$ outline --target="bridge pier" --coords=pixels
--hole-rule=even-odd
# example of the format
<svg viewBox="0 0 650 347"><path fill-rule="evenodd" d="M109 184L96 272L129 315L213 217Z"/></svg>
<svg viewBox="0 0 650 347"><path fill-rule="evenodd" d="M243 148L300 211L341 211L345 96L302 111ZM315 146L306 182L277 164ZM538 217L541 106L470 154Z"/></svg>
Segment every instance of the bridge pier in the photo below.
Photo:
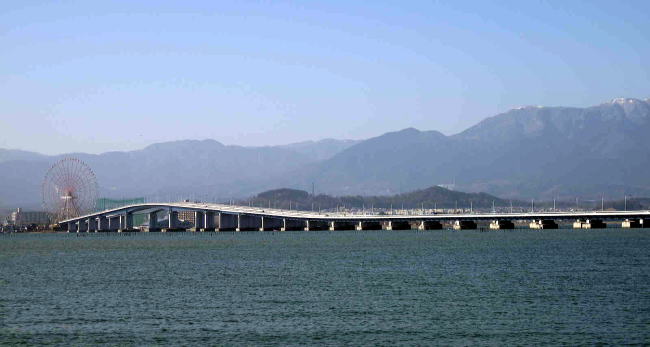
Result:
<svg viewBox="0 0 650 347"><path fill-rule="evenodd" d="M329 230L329 223L325 221L309 220L306 223L305 231L316 231Z"/></svg>
<svg viewBox="0 0 650 347"><path fill-rule="evenodd" d="M73 222L68 222L67 225L67 232L69 233L78 231L77 230L77 224Z"/></svg>
<svg viewBox="0 0 650 347"><path fill-rule="evenodd" d="M120 228L117 232L131 232L136 230L133 227L133 214L129 212L128 212L121 215L120 216Z"/></svg>
<svg viewBox="0 0 650 347"><path fill-rule="evenodd" d="M247 215L237 214L237 226L236 231L257 231L261 228L262 224L262 217Z"/></svg>
<svg viewBox="0 0 650 347"><path fill-rule="evenodd" d="M100 232L105 232L109 231L108 220L109 219L105 216L99 216L96 218L97 226L97 231Z"/></svg>
<svg viewBox="0 0 650 347"><path fill-rule="evenodd" d="M624 228L646 228L650 227L650 219L626 219L622 222L621 227Z"/></svg>
<svg viewBox="0 0 650 347"><path fill-rule="evenodd" d="M422 221L418 223L418 229L421 230L438 230L442 229L442 225L440 222L436 221Z"/></svg>
<svg viewBox="0 0 650 347"><path fill-rule="evenodd" d="M330 224L329 229L330 231L349 230L355 230L356 228L356 224L355 222L347 221L332 221L328 223Z"/></svg>
<svg viewBox="0 0 650 347"><path fill-rule="evenodd" d="M489 226L489 229L493 230L497 230L514 229L514 224L512 221L506 220L492 220Z"/></svg>
<svg viewBox="0 0 650 347"><path fill-rule="evenodd" d="M158 216L157 211L153 211L148 213L148 218L147 231L150 232L157 232L161 231L158 224Z"/></svg>
<svg viewBox="0 0 650 347"><path fill-rule="evenodd" d="M529 225L530 229L558 229L558 224L553 220L533 220Z"/></svg>
<svg viewBox="0 0 650 347"><path fill-rule="evenodd" d="M218 218L218 225L219 223L218 231L235 231L237 228L237 215L233 214L221 213L219 213Z"/></svg>
<svg viewBox="0 0 650 347"><path fill-rule="evenodd" d="M284 220L279 218L267 217L261 217L261 222L262 224L259 230L262 231L280 231L284 226Z"/></svg>
<svg viewBox="0 0 650 347"><path fill-rule="evenodd" d="M161 231L164 232L172 232L185 231L185 229L181 228L180 225L178 216L178 212L170 210L168 213L168 223L167 227L162 229Z"/></svg>
<svg viewBox="0 0 650 347"><path fill-rule="evenodd" d="M456 230L473 230L477 229L477 223L471 220L456 220L453 224L453 229Z"/></svg>
<svg viewBox="0 0 650 347"><path fill-rule="evenodd" d="M83 232L87 232L87 228L86 221L84 220L80 220L76 222L77 226L77 233Z"/></svg>
<svg viewBox="0 0 650 347"><path fill-rule="evenodd" d="M205 213L202 211L194 211L194 227L189 230L195 232L203 230L205 226Z"/></svg>
<svg viewBox="0 0 650 347"><path fill-rule="evenodd" d="M204 218L203 229L200 230L202 231L215 231L215 213L211 211L206 211L204 214Z"/></svg>
<svg viewBox="0 0 650 347"><path fill-rule="evenodd" d="M386 230L411 230L412 228L410 222L406 221L387 221L385 225Z"/></svg>
<svg viewBox="0 0 650 347"><path fill-rule="evenodd" d="M87 232L94 232L97 230L96 223L96 218L88 218L86 221L87 228Z"/></svg>
<svg viewBox="0 0 650 347"><path fill-rule="evenodd" d="M580 219L573 223L573 228L576 229L599 229L606 228L606 224L601 220L596 220L594 219L580 220Z"/></svg>
<svg viewBox="0 0 650 347"><path fill-rule="evenodd" d="M111 216L113 217L108 217L108 227L109 231L117 231L119 228L119 216Z"/></svg>
<svg viewBox="0 0 650 347"><path fill-rule="evenodd" d="M283 226L280 231L304 231L306 226L306 222L303 220L290 219L284 218L283 221Z"/></svg>
<svg viewBox="0 0 650 347"><path fill-rule="evenodd" d="M363 230L382 230L382 223L379 221L359 221L356 226L356 230L360 231Z"/></svg>

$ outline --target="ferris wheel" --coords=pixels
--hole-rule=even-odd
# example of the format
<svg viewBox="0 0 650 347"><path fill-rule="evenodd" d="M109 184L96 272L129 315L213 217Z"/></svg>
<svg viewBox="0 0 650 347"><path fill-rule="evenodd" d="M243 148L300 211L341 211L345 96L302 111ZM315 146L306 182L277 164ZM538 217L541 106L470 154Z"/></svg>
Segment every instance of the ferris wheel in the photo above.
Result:
<svg viewBox="0 0 650 347"><path fill-rule="evenodd" d="M98 192L98 187L95 175L91 168L82 161L76 158L64 158L52 165L46 174L42 186L43 205L46 211L53 215L55 221L59 221L80 216L86 213L92 212L95 208Z"/></svg>

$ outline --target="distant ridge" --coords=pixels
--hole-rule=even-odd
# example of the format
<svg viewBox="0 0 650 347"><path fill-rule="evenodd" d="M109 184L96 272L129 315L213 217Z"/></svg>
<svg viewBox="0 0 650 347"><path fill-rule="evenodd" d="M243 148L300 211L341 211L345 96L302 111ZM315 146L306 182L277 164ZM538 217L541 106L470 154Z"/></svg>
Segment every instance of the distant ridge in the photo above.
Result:
<svg viewBox="0 0 650 347"><path fill-rule="evenodd" d="M335 194L387 194L455 181L458 190L474 192L483 191L507 198L564 198L577 197L596 198L603 194L620 197L631 194L650 196L650 136L650 103L644 100L627 98L586 108L566 107L529 107L517 108L486 119L458 134L447 136L435 131L421 131L411 128L385 134L362 142L303 172L302 186L315 182L322 190Z"/></svg>
<svg viewBox="0 0 650 347"><path fill-rule="evenodd" d="M195 197L207 200L241 198L276 187L291 187L310 191L313 183L318 192L334 196L357 196L392 195L455 182L455 189L467 192L485 192L502 198L513 199L599 199L603 194L609 199L620 199L625 196L650 197L650 99L616 98L598 105L584 108L539 106L516 108L486 119L457 134L448 136L436 131L422 131L412 128L391 132L362 141L334 140L309 141L280 146L252 147L225 145L215 140L187 140L154 144L137 151L76 155L89 164L97 174L102 196L117 198L144 196L163 199ZM0 207L39 206L40 184L48 166L62 156L48 156L26 151L0 149Z"/></svg>
<svg viewBox="0 0 650 347"><path fill-rule="evenodd" d="M485 208L493 205L504 206L509 202L494 196L484 193L466 193L451 190L437 186L427 188L397 195L373 196L344 196L336 197L325 194L311 195L306 191L295 189L285 188L266 191L258 194L254 197L246 200L240 200L239 204L245 205L250 204L261 207L268 206L287 209L291 208L309 210L313 204L315 209L333 209L340 207L360 209L373 207L378 208L410 209L423 207L427 209L440 208L455 208L468 209L472 206L478 208ZM517 200L516 204L521 204Z"/></svg>

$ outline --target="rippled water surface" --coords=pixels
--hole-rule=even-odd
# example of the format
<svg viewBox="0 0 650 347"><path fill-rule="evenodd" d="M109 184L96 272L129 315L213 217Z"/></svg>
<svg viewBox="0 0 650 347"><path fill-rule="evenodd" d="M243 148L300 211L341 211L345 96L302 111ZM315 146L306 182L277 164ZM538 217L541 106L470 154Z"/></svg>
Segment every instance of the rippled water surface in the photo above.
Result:
<svg viewBox="0 0 650 347"><path fill-rule="evenodd" d="M40 234L0 236L0 344L148 344L278 344L282 345L317 344L356 345L379 344L494 344L537 344L650 343L650 230L619 230L571 231L452 232L446 231L415 232L287 232L143 234Z"/></svg>

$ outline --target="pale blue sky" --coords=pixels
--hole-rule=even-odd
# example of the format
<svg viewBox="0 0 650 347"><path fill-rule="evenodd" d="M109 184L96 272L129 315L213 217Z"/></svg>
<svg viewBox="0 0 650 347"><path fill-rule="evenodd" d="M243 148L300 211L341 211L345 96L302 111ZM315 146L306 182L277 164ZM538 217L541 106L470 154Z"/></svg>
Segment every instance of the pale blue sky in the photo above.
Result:
<svg viewBox="0 0 650 347"><path fill-rule="evenodd" d="M270 145L322 138L365 138L411 126L450 134L458 132L484 118L521 105L591 106L616 97L650 98L650 1L299 1L51 1L0 1L0 148L17 148L48 153L77 151L94 152L137 149L152 143L172 140L213 138L227 144Z"/></svg>

